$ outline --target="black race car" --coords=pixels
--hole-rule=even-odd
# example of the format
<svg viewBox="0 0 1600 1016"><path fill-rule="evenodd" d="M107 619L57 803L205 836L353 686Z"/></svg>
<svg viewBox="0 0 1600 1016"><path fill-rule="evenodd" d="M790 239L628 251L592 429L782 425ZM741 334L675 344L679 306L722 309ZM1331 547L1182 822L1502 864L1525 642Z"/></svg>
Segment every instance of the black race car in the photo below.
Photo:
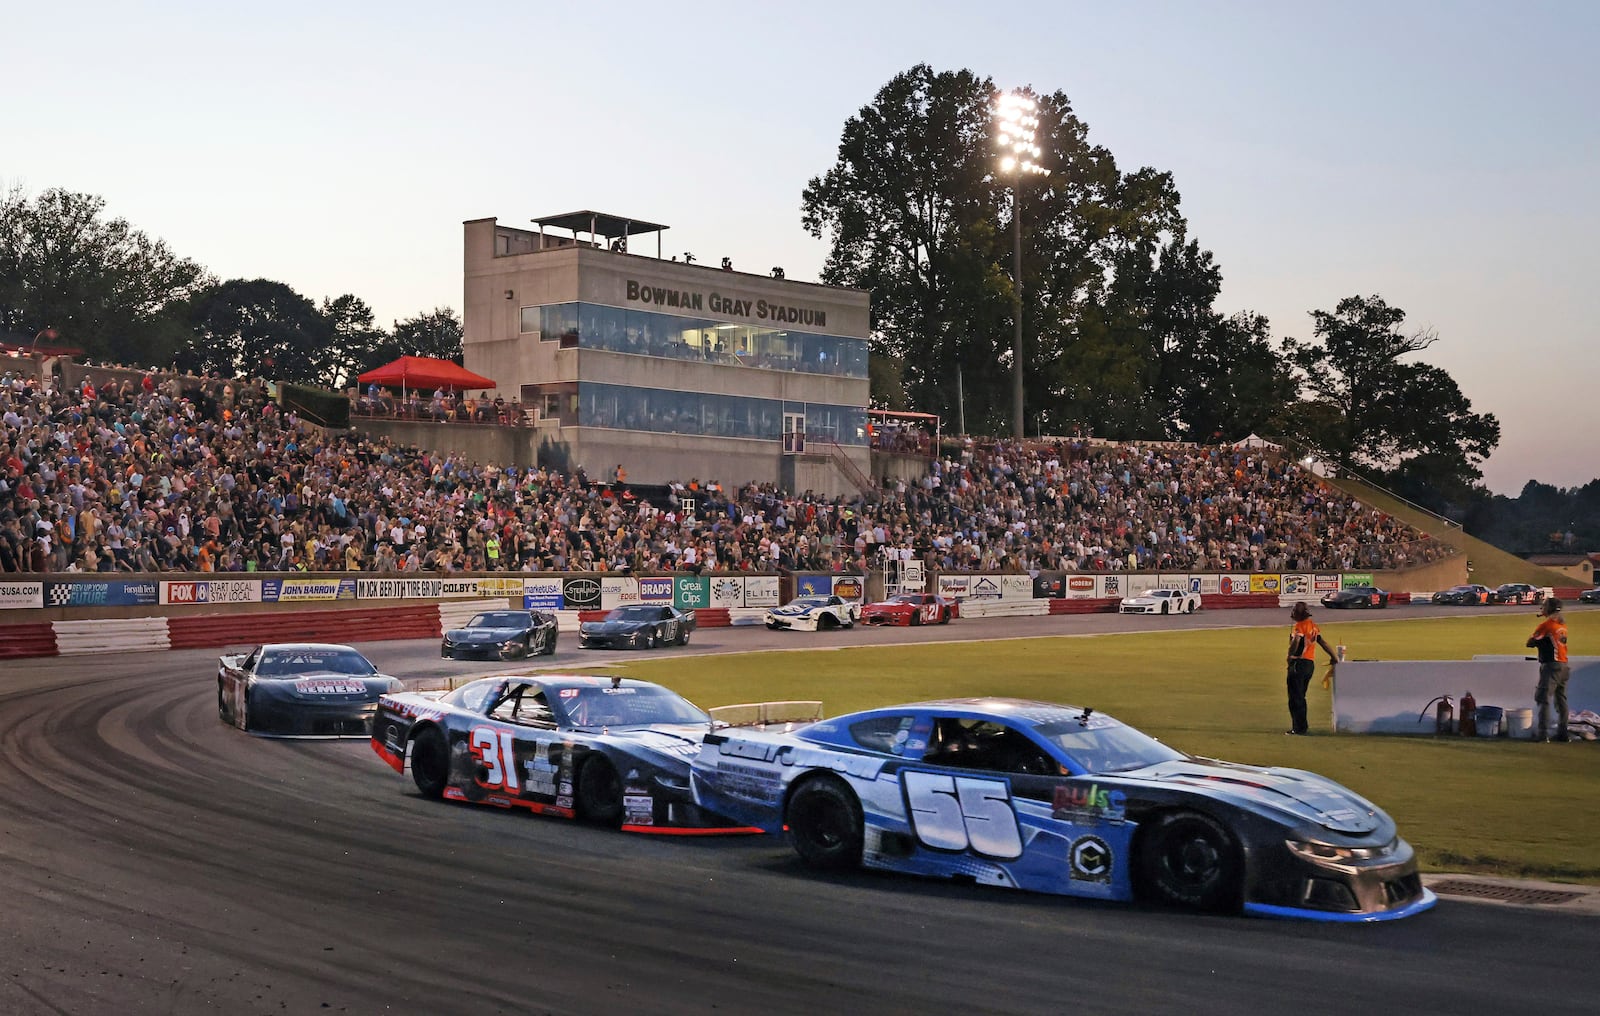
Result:
<svg viewBox="0 0 1600 1016"><path fill-rule="evenodd" d="M1328 593L1322 597L1321 603L1324 607L1341 609L1356 608L1366 609L1385 608L1389 605L1390 596L1387 591L1371 586L1352 586Z"/></svg>
<svg viewBox="0 0 1600 1016"><path fill-rule="evenodd" d="M443 632L440 657L448 659L479 657L503 659L553 654L557 648L558 627L556 615L532 610L503 610L478 613L464 627Z"/></svg>
<svg viewBox="0 0 1600 1016"><path fill-rule="evenodd" d="M713 725L712 717L675 693L652 683L615 677L543 674L479 679L447 694L411 692L383 697L372 730L372 749L399 773L409 762L414 782L423 795L587 820L636 832L745 831L693 803L688 765Z"/></svg>
<svg viewBox="0 0 1600 1016"><path fill-rule="evenodd" d="M1543 590L1538 587L1525 583L1508 583L1501 585L1493 591L1491 602L1502 604L1526 604L1537 605L1542 603L1545 597Z"/></svg>
<svg viewBox="0 0 1600 1016"><path fill-rule="evenodd" d="M602 620L580 622L580 648L642 648L651 649L664 645L687 645L695 626L694 615L667 604L631 604L612 609Z"/></svg>
<svg viewBox="0 0 1600 1016"><path fill-rule="evenodd" d="M1447 590L1435 592L1430 600L1434 604L1457 605L1481 605L1491 603L1494 591L1480 584L1467 584L1455 586Z"/></svg>
<svg viewBox="0 0 1600 1016"><path fill-rule="evenodd" d="M1595 587L1581 591L1577 598L1579 603L1592 604L1600 603L1600 587Z"/></svg>
<svg viewBox="0 0 1600 1016"><path fill-rule="evenodd" d="M362 654L349 646L311 643L266 644L244 653L222 655L216 680L220 719L245 731L286 735L365 736L370 733L370 722L382 694L404 689L400 680L380 673Z"/></svg>

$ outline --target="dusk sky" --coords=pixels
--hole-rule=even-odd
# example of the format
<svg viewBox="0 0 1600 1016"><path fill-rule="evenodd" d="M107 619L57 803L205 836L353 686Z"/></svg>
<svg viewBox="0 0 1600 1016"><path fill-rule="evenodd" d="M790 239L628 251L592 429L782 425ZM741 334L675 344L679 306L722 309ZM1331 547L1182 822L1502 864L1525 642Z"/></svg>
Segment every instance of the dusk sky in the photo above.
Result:
<svg viewBox="0 0 1600 1016"><path fill-rule="evenodd" d="M1491 490L1514 496L1529 478L1572 487L1600 476L1600 444L1591 435L1600 335L1595 322L1595 236L1600 230L1599 3L1190 3L817 3L803 4L279 3L267 5L68 3L9 8L0 185L81 190L220 276L280 279L314 300L350 292L368 301L382 325L440 305L461 309L461 221L491 215L510 223L588 207L670 224L665 252L814 281L827 249L800 226L801 188L833 164L842 125L894 75L919 62L991 76L999 86L1063 92L1125 171L1148 165L1174 173L1194 239L1214 252L1225 276L1220 308L1265 313L1278 336L1310 337L1310 314L1352 294L1379 294L1440 337L1420 358L1449 370L1478 410L1500 418L1503 441L1484 469Z"/></svg>

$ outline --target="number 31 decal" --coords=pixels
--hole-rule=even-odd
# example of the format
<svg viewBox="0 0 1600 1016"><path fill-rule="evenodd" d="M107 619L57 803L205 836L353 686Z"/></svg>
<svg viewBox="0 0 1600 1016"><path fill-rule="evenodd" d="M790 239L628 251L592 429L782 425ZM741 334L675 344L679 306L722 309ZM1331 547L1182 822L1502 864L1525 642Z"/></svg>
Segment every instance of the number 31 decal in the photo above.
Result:
<svg viewBox="0 0 1600 1016"><path fill-rule="evenodd" d="M918 840L929 848L948 851L971 851L985 857L1007 859L1021 857L1023 849L1020 831L1005 782L907 770L901 774L910 821Z"/></svg>
<svg viewBox="0 0 1600 1016"><path fill-rule="evenodd" d="M482 726L472 729L470 746L472 754L480 759L485 771L475 780L482 786L516 792L520 788L515 768L512 732Z"/></svg>

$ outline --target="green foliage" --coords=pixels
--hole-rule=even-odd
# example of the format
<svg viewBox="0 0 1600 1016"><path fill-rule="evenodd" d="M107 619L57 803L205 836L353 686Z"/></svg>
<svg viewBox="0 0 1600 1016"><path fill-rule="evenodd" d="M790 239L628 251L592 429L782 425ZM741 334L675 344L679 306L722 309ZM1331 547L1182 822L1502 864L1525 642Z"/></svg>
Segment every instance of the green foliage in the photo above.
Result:
<svg viewBox="0 0 1600 1016"><path fill-rule="evenodd" d="M1600 881L1600 867L1593 850L1600 822L1591 802L1600 798L1600 768L1594 764L1597 744L1543 745L1507 740L1319 734L1308 738L1286 738L1281 629L1232 629L1063 637L797 652L703 655L681 660L628 661L627 675L662 682L704 706L768 700L821 698L828 715L902 702L948 697L1000 695L1094 706L1189 752L1244 762L1310 769L1344 783L1391 812L1427 867ZM1347 644L1355 657L1378 659L1465 659L1480 653L1521 652L1534 617L1522 614L1393 621L1322 618L1329 642ZM1575 647L1600 645L1600 612L1572 611L1567 618ZM1331 699L1317 681L1310 691L1312 716L1329 716Z"/></svg>
<svg viewBox="0 0 1600 1016"><path fill-rule="evenodd" d="M179 356L180 366L233 376L266 376L282 381L317 384L327 368L327 352L332 344L333 326L315 304L283 283L262 279L235 279L213 285L194 298L189 314L194 340Z"/></svg>
<svg viewBox="0 0 1600 1016"><path fill-rule="evenodd" d="M49 327L58 333L57 343L80 348L91 358L129 364L167 364L185 337L182 318L185 302L210 280L200 265L176 255L163 242L134 229L125 219L104 217L105 202L101 197L53 188L30 200L19 187L0 195L0 330L31 336Z"/></svg>
<svg viewBox="0 0 1600 1016"><path fill-rule="evenodd" d="M1486 494L1471 504L1465 515L1464 528L1480 538L1515 553L1583 553L1600 548L1600 478L1579 487L1564 489L1530 480L1516 498Z"/></svg>

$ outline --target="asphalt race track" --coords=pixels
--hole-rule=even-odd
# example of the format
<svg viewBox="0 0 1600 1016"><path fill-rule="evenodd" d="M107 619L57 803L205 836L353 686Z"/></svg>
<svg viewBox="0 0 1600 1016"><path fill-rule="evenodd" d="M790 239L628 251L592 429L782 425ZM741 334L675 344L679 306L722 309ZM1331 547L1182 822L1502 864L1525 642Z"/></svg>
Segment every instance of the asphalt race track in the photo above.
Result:
<svg viewBox="0 0 1600 1016"><path fill-rule="evenodd" d="M1444 900L1433 912L1388 926L1340 926L1196 916L862 873L825 879L802 871L785 844L771 838L696 840L629 836L556 820L424 800L359 740L288 741L249 737L217 721L212 650L3 663L0 674L0 1013L233 1013L978 1012L1468 1012L1594 1009L1583 975L1600 945L1600 919ZM985 637L1187 626L1282 624L1284 612L1255 610L1159 619L1101 615L984 621ZM378 665L407 678L498 669L505 665L439 662L435 642L366 645ZM752 629L700 630L689 653L822 644L817 636ZM972 637L972 626L822 634L833 644ZM579 668L615 654L576 652L571 635L554 664ZM1420 616L1421 607L1373 616Z"/></svg>

